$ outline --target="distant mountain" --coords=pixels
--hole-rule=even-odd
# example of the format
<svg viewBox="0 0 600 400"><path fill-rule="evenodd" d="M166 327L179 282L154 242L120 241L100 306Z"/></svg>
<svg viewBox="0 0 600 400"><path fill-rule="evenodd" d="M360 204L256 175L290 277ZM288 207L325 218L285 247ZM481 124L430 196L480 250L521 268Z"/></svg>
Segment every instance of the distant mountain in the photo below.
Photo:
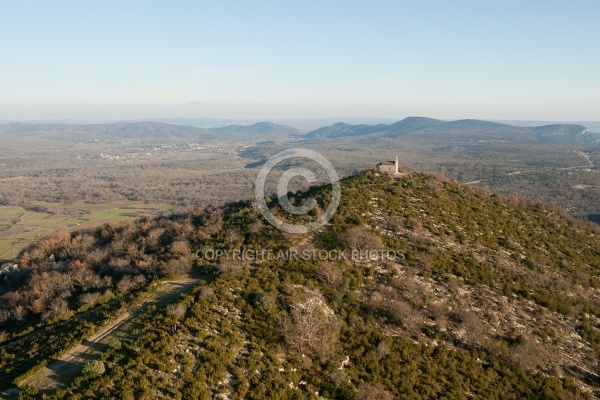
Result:
<svg viewBox="0 0 600 400"><path fill-rule="evenodd" d="M521 120L499 120L494 122L497 122L517 126L538 126L560 124L565 124L565 121L543 121ZM568 124L573 124L582 125L592 132L600 132L600 121L569 121Z"/></svg>
<svg viewBox="0 0 600 400"><path fill-rule="evenodd" d="M439 126L444 124L445 122L435 119L423 117L408 117L403 120L395 123L391 125L392 128L404 131L406 130L408 131L421 128L428 127Z"/></svg>
<svg viewBox="0 0 600 400"><path fill-rule="evenodd" d="M575 144L586 143L600 143L600 134L592 133L582 125L572 124L556 124L534 127L516 126L487 121L467 119L447 122L423 117L409 117L392 124L350 124L342 122L316 129L306 134L295 128L271 122L260 122L249 125L229 125L224 127L206 128L149 121L104 123L98 124L46 124L12 123L0 124L0 135L36 135L50 139L61 138L90 140L97 139L121 139L125 138L162 140L174 138L195 140L202 139L232 138L265 140L280 137L293 137L305 139L332 139L350 137L410 137L432 139L445 139L450 137L462 140L501 140L551 142Z"/></svg>
<svg viewBox="0 0 600 400"><path fill-rule="evenodd" d="M37 124L15 123L0 125L0 135L30 135L55 136L68 135L72 138L76 135L86 138L165 138L174 137L201 137L214 136L208 131L201 128L183 126L152 122L143 122L131 123L119 122L108 124L87 124L83 125L69 124Z"/></svg>
<svg viewBox="0 0 600 400"><path fill-rule="evenodd" d="M264 121L252 119L228 119L206 118L148 118L150 119L126 121L127 122L137 122L148 121L207 128L221 128L234 125L237 126L249 126L264 123ZM311 130L339 121L332 119L315 120L311 119L288 119L282 120L276 119L268 120L275 125L295 128L305 133ZM373 123L372 119L367 122Z"/></svg>
<svg viewBox="0 0 600 400"><path fill-rule="evenodd" d="M513 126L505 124L487 121L483 120L469 119L462 120L458 120L447 122L440 125L446 128L455 129L469 129L492 130L510 129L514 127Z"/></svg>
<svg viewBox="0 0 600 400"><path fill-rule="evenodd" d="M214 137L208 130L201 128L152 122L143 122L131 123L119 122L114 124L102 125L85 125L82 127L84 131L92 133L105 134L111 136L138 138L150 137L155 138L167 138L172 137L183 138Z"/></svg>
<svg viewBox="0 0 600 400"><path fill-rule="evenodd" d="M548 125L530 128L540 137L555 136L576 136L580 135L582 136L589 135L590 133L587 128L580 125L570 124L551 124L553 125Z"/></svg>
<svg viewBox="0 0 600 400"><path fill-rule="evenodd" d="M205 128L156 122L143 121L141 122L120 122L104 124L42 124L14 123L0 124L0 135L38 135L44 137L58 138L62 136L72 138L77 137L83 139L119 139L126 138L167 139L171 138L188 139L210 139L222 137L254 137L259 138L296 135L300 134L299 130L290 127L269 122L260 122L249 126L239 125L234 125L218 128Z"/></svg>
<svg viewBox="0 0 600 400"><path fill-rule="evenodd" d="M300 134L299 130L291 127L270 122L259 122L248 126L242 125L233 125L217 128L211 128L210 131L219 134L236 134L270 136L287 136Z"/></svg>
<svg viewBox="0 0 600 400"><path fill-rule="evenodd" d="M304 136L307 137L313 137L317 138L332 137L359 136L371 134L380 132L389 126L384 124L374 125L353 125L345 123L337 123L331 126L320 128Z"/></svg>
<svg viewBox="0 0 600 400"><path fill-rule="evenodd" d="M569 143L594 142L600 142L600 135L590 133L584 126L575 124L557 124L535 127L515 126L488 121L468 119L447 122L430 118L418 117L409 117L403 120L390 125L383 124L373 125L354 125L343 123L339 123L329 126L320 128L304 135L305 139L332 138L359 136L401 137L418 136L433 138L440 138L447 137L471 139L522 140Z"/></svg>

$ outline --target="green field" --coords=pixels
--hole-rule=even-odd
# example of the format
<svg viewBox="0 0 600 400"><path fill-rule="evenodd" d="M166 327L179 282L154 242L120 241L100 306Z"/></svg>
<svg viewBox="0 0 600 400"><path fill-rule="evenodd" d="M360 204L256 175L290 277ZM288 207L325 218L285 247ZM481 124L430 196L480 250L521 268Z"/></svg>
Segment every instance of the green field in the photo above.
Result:
<svg viewBox="0 0 600 400"><path fill-rule="evenodd" d="M10 261L23 249L35 241L53 234L61 230L72 230L88 228L107 223L111 223L136 219L144 215L155 215L164 211L171 211L173 207L163 204L147 204L141 201L131 201L124 200L107 203L93 204L81 201L66 205L62 203L34 202L35 206L45 207L49 212L41 212L29 211L21 207L14 207L0 206L0 263ZM76 210L76 213L60 213L63 209Z"/></svg>

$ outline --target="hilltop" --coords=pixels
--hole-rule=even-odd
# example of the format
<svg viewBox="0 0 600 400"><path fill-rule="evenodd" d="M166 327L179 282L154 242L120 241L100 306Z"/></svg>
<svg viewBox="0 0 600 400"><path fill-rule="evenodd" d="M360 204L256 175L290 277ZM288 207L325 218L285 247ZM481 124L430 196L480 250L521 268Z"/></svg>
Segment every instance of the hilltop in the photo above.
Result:
<svg viewBox="0 0 600 400"><path fill-rule="evenodd" d="M249 201L172 215L51 238L28 249L19 259L19 268L3 275L0 291L5 338L9 344L0 350L0 364L10 379L35 381L36 365L62 355L65 339L57 341L62 324L70 324L69 344L94 333L113 316L107 307L120 307L148 288L152 279L194 271L204 274L197 287L166 308L148 308L138 317L138 327L91 357L102 361L105 373L97 375L90 370L50 398L91 398L120 396L124 398L279 398L499 398L600 398L600 243L598 227L569 219L553 208L502 197L429 175L409 173L397 179L367 171L342 180L342 200L331 224L315 234L303 236L286 235L265 223ZM267 250L287 257L238 260L195 259L195 251L214 249L241 252ZM335 255L345 251L361 255L370 250L394 250L392 259L369 256L320 259L289 256L307 251L323 251ZM318 187L294 196L296 206L312 196L322 208L330 200L328 187ZM10 344L10 340L36 323L51 324L55 328ZM80 303L101 313L60 322L79 310ZM35 388L28 388L26 398L34 397ZM172 326L178 320L181 324L174 334ZM105 302L122 297L124 302Z"/></svg>

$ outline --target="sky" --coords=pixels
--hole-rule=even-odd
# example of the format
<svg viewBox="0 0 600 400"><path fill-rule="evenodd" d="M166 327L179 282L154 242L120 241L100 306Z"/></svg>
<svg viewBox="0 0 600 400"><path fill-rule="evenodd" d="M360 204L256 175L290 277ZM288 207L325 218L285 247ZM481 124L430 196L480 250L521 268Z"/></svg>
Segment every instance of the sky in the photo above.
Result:
<svg viewBox="0 0 600 400"><path fill-rule="evenodd" d="M445 119L462 118L548 120L559 121L600 120L600 1L426 1L277 1L79 0L0 0L0 120L71 119L215 118L262 119L353 117L401 119L413 115Z"/></svg>

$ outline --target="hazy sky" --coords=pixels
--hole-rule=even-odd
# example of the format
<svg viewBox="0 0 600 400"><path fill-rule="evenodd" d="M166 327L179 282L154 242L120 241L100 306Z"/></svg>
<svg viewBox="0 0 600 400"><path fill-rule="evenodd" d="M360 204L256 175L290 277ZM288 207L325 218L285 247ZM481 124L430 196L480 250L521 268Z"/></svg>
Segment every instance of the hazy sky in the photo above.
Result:
<svg viewBox="0 0 600 400"><path fill-rule="evenodd" d="M156 117L281 118L334 117L382 117L401 118L412 115L446 118L569 120L600 120L600 1L316 1L292 1L63 0L0 0L0 120L87 118L119 119Z"/></svg>

